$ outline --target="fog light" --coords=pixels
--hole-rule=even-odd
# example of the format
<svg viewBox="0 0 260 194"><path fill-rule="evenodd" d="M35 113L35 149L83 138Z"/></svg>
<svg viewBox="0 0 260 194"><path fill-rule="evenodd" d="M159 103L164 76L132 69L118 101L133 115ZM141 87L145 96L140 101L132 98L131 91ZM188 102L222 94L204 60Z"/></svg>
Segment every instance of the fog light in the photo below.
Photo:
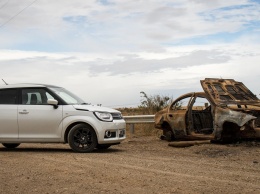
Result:
<svg viewBox="0 0 260 194"><path fill-rule="evenodd" d="M125 135L125 130L123 129L121 130L119 130L119 137L124 137Z"/></svg>
<svg viewBox="0 0 260 194"><path fill-rule="evenodd" d="M113 135L112 134L110 131L106 131L105 134L106 137L109 138Z"/></svg>

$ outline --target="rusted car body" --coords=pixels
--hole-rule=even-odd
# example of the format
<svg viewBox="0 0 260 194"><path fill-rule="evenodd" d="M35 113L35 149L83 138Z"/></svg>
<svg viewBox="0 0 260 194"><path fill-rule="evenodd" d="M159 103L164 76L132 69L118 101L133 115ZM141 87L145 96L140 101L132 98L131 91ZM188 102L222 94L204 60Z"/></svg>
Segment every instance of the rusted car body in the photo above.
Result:
<svg viewBox="0 0 260 194"><path fill-rule="evenodd" d="M208 139L218 141L231 141L246 138L252 138L256 139L260 138L260 101L242 82L238 82L232 79L224 79L206 78L205 80L201 80L201 85L205 92L195 92L186 94L181 96L175 100L173 102L170 106L156 113L155 118L155 127L163 130L163 138L170 141L176 139L184 140L201 139Z"/></svg>

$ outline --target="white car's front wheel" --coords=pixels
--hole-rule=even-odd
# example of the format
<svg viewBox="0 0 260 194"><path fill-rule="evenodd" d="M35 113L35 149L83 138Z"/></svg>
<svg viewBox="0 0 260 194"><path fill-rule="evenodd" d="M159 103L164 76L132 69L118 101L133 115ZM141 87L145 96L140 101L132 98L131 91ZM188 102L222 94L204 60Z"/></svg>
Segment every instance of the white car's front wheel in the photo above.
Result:
<svg viewBox="0 0 260 194"><path fill-rule="evenodd" d="M97 144L97 137L95 132L93 128L85 124L77 124L71 129L68 135L68 142L72 150L73 150L76 152L85 153L93 151L96 148Z"/></svg>

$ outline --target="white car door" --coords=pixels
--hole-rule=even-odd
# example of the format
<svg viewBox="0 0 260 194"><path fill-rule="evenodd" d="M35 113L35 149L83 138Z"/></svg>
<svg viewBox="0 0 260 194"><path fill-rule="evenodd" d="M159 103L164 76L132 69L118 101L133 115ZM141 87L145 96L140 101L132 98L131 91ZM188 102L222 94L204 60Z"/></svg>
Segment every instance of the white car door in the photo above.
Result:
<svg viewBox="0 0 260 194"><path fill-rule="evenodd" d="M0 139L3 139L18 138L18 134L17 115L17 99L18 101L17 94L17 90L15 89L2 89L4 90L0 90Z"/></svg>
<svg viewBox="0 0 260 194"><path fill-rule="evenodd" d="M18 106L18 115L19 135L19 139L30 139L30 141L35 141L43 139L47 142L54 141L61 139L62 121L62 106L58 106L58 108L54 108L54 106L47 104L47 99L53 99L53 96L44 88L32 88L30 89L22 89L22 104Z"/></svg>

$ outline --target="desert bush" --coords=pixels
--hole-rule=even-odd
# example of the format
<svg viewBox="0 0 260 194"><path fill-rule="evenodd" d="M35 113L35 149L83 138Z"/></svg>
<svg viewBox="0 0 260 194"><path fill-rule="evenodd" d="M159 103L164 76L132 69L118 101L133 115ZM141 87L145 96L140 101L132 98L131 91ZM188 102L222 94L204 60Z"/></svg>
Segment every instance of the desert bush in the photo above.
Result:
<svg viewBox="0 0 260 194"><path fill-rule="evenodd" d="M145 114L154 114L159 111L165 108L172 102L172 98L168 97L170 96L160 95L152 95L148 96L144 91L140 92L141 96L141 105L137 108L139 108L145 112Z"/></svg>
<svg viewBox="0 0 260 194"><path fill-rule="evenodd" d="M127 108L128 107L122 108L118 108L119 112L120 110L123 116L134 115L143 115L154 114L159 111L166 107L172 102L172 98L162 95L152 95L148 96L144 91L140 92L141 96L141 103L142 104L137 107L133 107ZM126 127L128 137L144 136L148 136L155 135L159 137L161 134L161 130L156 129L154 128L154 124L135 124L135 131L134 135L129 133L130 129L128 124Z"/></svg>

